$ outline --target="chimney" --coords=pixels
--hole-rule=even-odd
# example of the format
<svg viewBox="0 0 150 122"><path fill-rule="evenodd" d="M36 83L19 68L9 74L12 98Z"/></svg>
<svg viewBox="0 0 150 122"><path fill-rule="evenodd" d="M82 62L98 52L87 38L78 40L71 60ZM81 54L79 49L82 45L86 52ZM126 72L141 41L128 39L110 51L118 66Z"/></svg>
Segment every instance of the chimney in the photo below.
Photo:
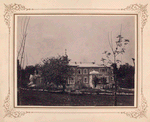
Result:
<svg viewBox="0 0 150 122"><path fill-rule="evenodd" d="M95 60L91 63L95 64Z"/></svg>

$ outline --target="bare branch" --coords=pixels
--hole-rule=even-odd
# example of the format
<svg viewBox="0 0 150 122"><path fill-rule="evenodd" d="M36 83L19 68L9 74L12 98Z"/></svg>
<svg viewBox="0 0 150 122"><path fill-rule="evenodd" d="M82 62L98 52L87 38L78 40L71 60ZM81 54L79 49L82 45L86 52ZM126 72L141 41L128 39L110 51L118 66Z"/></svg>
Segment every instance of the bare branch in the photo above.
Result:
<svg viewBox="0 0 150 122"><path fill-rule="evenodd" d="M26 33L29 22L30 18L30 16L26 24L25 33Z"/></svg>
<svg viewBox="0 0 150 122"><path fill-rule="evenodd" d="M24 41L22 49L23 50L21 56L21 65L22 63L23 55L25 50L25 46L27 34L26 31L27 33L27 29L29 22L30 18L30 16L27 22L27 24L25 21L24 28L24 32L23 30L24 33L23 38L24 36L24 40L22 41ZM26 25L25 26L25 24L26 24Z"/></svg>
<svg viewBox="0 0 150 122"><path fill-rule="evenodd" d="M111 41L112 49L113 49L113 45L112 36L112 30L111 33ZM115 50L113 50L113 51L114 51Z"/></svg>
<svg viewBox="0 0 150 122"><path fill-rule="evenodd" d="M22 34L23 36L25 32L25 28L27 17L25 17L23 27Z"/></svg>
<svg viewBox="0 0 150 122"><path fill-rule="evenodd" d="M108 52L106 51L104 51L104 53L101 54L106 54Z"/></svg>
<svg viewBox="0 0 150 122"><path fill-rule="evenodd" d="M121 35L122 28L122 24L121 23L120 35Z"/></svg>
<svg viewBox="0 0 150 122"><path fill-rule="evenodd" d="M113 48L111 44L110 45L109 36L109 32L108 35L108 39L109 45L113 53Z"/></svg>
<svg viewBox="0 0 150 122"><path fill-rule="evenodd" d="M23 35L23 37L20 48L18 52L17 59L18 59L23 46L23 44L25 37Z"/></svg>
<svg viewBox="0 0 150 122"><path fill-rule="evenodd" d="M23 44L24 44L25 37L27 26L25 28L26 20L26 16L25 19L24 23L21 24L21 28L22 36L22 40L20 48L18 52L17 59L19 58L20 53L23 48ZM27 24L29 22L29 18L28 20ZM23 18L22 21L23 23ZM22 27L23 24L23 29Z"/></svg>
<svg viewBox="0 0 150 122"><path fill-rule="evenodd" d="M26 39L27 34L26 33L24 41L22 54L21 57L21 63L22 65L22 61L24 52Z"/></svg>
<svg viewBox="0 0 150 122"><path fill-rule="evenodd" d="M23 39L23 23L24 25L23 20L24 18L22 16L21 23L21 35Z"/></svg>
<svg viewBox="0 0 150 122"><path fill-rule="evenodd" d="M24 68L25 60L25 52L23 55L23 63L22 67Z"/></svg>

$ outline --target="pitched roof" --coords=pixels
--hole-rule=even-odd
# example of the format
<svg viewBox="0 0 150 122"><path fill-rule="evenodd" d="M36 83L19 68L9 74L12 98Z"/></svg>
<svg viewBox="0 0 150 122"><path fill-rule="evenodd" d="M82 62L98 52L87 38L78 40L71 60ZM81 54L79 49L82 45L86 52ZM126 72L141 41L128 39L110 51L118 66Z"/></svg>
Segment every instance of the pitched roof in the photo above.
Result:
<svg viewBox="0 0 150 122"><path fill-rule="evenodd" d="M99 64L89 63L77 63L79 64L75 63L69 63L70 66L85 67L103 67L105 66L97 65Z"/></svg>

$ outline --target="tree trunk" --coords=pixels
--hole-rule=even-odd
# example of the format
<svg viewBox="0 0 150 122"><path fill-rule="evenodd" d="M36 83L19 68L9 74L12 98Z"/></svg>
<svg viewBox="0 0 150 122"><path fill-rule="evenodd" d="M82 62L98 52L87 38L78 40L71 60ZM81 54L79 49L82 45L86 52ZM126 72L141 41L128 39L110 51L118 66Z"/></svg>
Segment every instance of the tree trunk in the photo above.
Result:
<svg viewBox="0 0 150 122"><path fill-rule="evenodd" d="M115 88L114 101L114 106L117 106L117 93L116 95L117 89L117 84L116 75L116 73L114 77L115 83Z"/></svg>
<svg viewBox="0 0 150 122"><path fill-rule="evenodd" d="M116 95L117 89L117 82L116 77L117 67L115 55L114 56L114 63L115 61L114 70L114 76L115 86L114 99L114 106L117 106L117 93Z"/></svg>
<svg viewBox="0 0 150 122"><path fill-rule="evenodd" d="M66 88L65 84L63 84L63 93L64 93Z"/></svg>

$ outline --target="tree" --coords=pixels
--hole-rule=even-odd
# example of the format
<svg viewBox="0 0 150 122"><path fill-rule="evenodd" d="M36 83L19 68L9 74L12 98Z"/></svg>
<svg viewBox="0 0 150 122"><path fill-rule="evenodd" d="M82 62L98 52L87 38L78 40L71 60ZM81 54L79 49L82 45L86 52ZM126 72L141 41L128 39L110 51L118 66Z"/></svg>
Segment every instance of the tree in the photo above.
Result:
<svg viewBox="0 0 150 122"><path fill-rule="evenodd" d="M31 65L30 66L26 66L25 70L26 72L26 73L30 74L34 74L35 68L35 66Z"/></svg>
<svg viewBox="0 0 150 122"><path fill-rule="evenodd" d="M18 89L20 87L27 87L27 83L29 82L29 74L33 74L32 73L34 69L34 67L32 66L27 66L25 69L21 68L20 63L19 65L19 60L17 60L17 82L18 80L17 85Z"/></svg>
<svg viewBox="0 0 150 122"><path fill-rule="evenodd" d="M115 41L115 45L113 44L112 37L112 32L111 35L111 41L109 38L109 32L108 35L108 42L111 49L111 52L107 51L103 51L105 52L103 53L106 57L106 59L104 58L102 58L103 65L112 64L114 76L115 85L114 100L114 104L116 107L117 103L117 98L116 94L117 90L117 82L116 75L117 63L120 63L121 61L117 59L116 59L119 54L124 54L125 52L126 46L129 42L129 41L128 39L124 39L123 41L123 38L121 34L121 30L120 29L120 34L116 37L117 39L117 41ZM110 56L112 56L113 60L110 60ZM122 25L121 28L122 30Z"/></svg>
<svg viewBox="0 0 150 122"><path fill-rule="evenodd" d="M98 80L100 80L101 84L103 84L103 89L104 87L104 85L107 84L107 81L105 77L102 77Z"/></svg>
<svg viewBox="0 0 150 122"><path fill-rule="evenodd" d="M17 86L18 88L23 85L22 84L22 83L20 79L22 76L20 75L22 75L21 71L21 67L19 63L19 60L17 60Z"/></svg>
<svg viewBox="0 0 150 122"><path fill-rule="evenodd" d="M96 87L99 82L99 78L97 78L96 76L93 78L95 89Z"/></svg>
<svg viewBox="0 0 150 122"><path fill-rule="evenodd" d="M25 57L25 47L27 34L27 30L30 18L31 17L24 17L26 18L22 18L21 23L21 35L20 33L21 36L20 47L18 51L17 58L17 68L18 82L18 89L21 85L22 88L22 85L20 84L25 84L23 80L24 80L23 77L25 77L24 71L23 67L24 69L24 65L25 59L24 61Z"/></svg>
<svg viewBox="0 0 150 122"><path fill-rule="evenodd" d="M129 88L134 88L134 67L130 65L127 63L123 65L120 65L120 66L117 73L117 78L119 82L118 84L120 87Z"/></svg>
<svg viewBox="0 0 150 122"><path fill-rule="evenodd" d="M58 87L58 85L62 85L63 87L63 92L65 91L66 85L68 78L72 75L73 71L71 67L68 65L70 60L69 60L67 55L63 56L61 56L49 58L43 60L44 65L41 68L42 71L42 75L40 76L42 76L45 83L47 83L47 82L56 84Z"/></svg>

